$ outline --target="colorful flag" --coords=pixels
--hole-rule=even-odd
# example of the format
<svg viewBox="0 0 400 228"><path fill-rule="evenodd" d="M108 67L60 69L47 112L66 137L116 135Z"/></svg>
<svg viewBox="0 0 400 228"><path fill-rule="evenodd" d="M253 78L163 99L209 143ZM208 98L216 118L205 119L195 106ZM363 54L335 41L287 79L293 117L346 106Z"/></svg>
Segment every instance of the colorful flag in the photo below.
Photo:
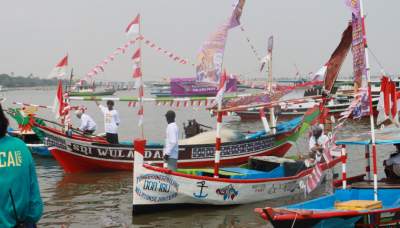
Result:
<svg viewBox="0 0 400 228"><path fill-rule="evenodd" d="M367 88L360 88L356 94L355 95L355 99L357 102L352 112L353 118L354 119L358 119L365 116L368 116L370 111L369 108L369 101L368 92Z"/></svg>
<svg viewBox="0 0 400 228"><path fill-rule="evenodd" d="M197 81L202 82L218 83L220 76L222 72L222 66L224 50L227 37L229 29L236 27L240 24L240 17L244 6L245 0L240 0L234 5L234 9L231 16L226 23L219 27L217 31L209 37L209 39L205 41L200 50L197 56L196 75Z"/></svg>
<svg viewBox="0 0 400 228"><path fill-rule="evenodd" d="M268 39L268 43L267 54L262 60L260 70L261 73L263 69L264 68L266 63L271 60L273 45L273 36L270 36Z"/></svg>
<svg viewBox="0 0 400 228"><path fill-rule="evenodd" d="M138 34L139 32L140 15L139 13L133 20L133 21L130 22L125 30L125 32L129 35L134 34Z"/></svg>
<svg viewBox="0 0 400 228"><path fill-rule="evenodd" d="M352 13L353 14L357 16L357 17L361 17L360 14L360 4L359 0L345 0L345 4L351 9Z"/></svg>
<svg viewBox="0 0 400 228"><path fill-rule="evenodd" d="M49 78L59 77L63 77L66 76L68 64L68 55L66 55L66 56L62 58L51 72L48 77Z"/></svg>
<svg viewBox="0 0 400 228"><path fill-rule="evenodd" d="M362 83L362 75L365 75L366 71L365 54L364 40L363 29L363 25L360 4L359 0L346 0L346 5L351 9L352 13L352 43L353 65L353 71L354 83L355 91L363 86Z"/></svg>
<svg viewBox="0 0 400 228"><path fill-rule="evenodd" d="M223 104L222 103L223 98L225 90L226 90L227 79L226 70L224 70L224 72L220 79L220 81L217 94L215 98L214 104L215 102L219 105Z"/></svg>
<svg viewBox="0 0 400 228"><path fill-rule="evenodd" d="M234 9L228 23L228 29L230 29L236 27L240 25L240 19L245 2L245 0L236 0L235 4L233 6Z"/></svg>
<svg viewBox="0 0 400 228"><path fill-rule="evenodd" d="M352 42L352 26L349 22L349 24L343 33L342 36L340 43L332 54L329 60L326 65L326 76L324 73L324 88L325 90L330 92L332 90L334 83L335 82L337 78L342 65L350 49Z"/></svg>
<svg viewBox="0 0 400 228"><path fill-rule="evenodd" d="M59 80L56 97L55 97L52 110L56 117L56 119L59 119L63 114L65 106L64 100L63 93L62 81L60 80Z"/></svg>

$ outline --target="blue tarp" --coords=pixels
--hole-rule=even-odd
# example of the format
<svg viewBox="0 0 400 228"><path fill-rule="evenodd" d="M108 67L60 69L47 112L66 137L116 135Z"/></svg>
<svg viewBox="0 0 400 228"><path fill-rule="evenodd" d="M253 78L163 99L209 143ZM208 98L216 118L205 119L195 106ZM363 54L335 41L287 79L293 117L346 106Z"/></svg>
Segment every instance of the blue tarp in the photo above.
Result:
<svg viewBox="0 0 400 228"><path fill-rule="evenodd" d="M280 133L287 132L298 126L301 122L302 121L302 117L297 117L289 121L281 122L276 126L277 133ZM254 133L250 134L246 136L246 139L255 139L265 135L265 130L261 130Z"/></svg>

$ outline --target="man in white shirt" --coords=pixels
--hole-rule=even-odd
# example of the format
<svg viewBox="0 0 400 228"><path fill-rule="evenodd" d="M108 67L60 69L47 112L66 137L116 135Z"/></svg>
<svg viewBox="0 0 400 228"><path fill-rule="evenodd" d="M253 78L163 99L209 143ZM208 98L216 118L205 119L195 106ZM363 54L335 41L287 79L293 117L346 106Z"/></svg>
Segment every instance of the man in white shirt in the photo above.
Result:
<svg viewBox="0 0 400 228"><path fill-rule="evenodd" d="M316 161L316 162L320 162L321 161L323 157L322 155L325 145L329 140L329 139L324 133L323 135L323 130L321 126L317 125L314 125L312 128L312 134L310 138L309 145L310 153L310 157Z"/></svg>
<svg viewBox="0 0 400 228"><path fill-rule="evenodd" d="M96 124L92 118L87 114L85 113L83 109L80 109L75 112L75 113L78 119L79 118L81 120L81 124L80 125L79 130L83 131L84 134L92 134L95 132L96 128Z"/></svg>
<svg viewBox="0 0 400 228"><path fill-rule="evenodd" d="M109 143L113 144L117 144L119 143L118 136L118 127L120 123L120 120L118 112L112 107L114 107L114 103L112 100L108 100L107 103L107 107L105 107L97 102L98 101L95 101L98 106L101 110L104 116L104 127L106 135L106 139Z"/></svg>
<svg viewBox="0 0 400 228"><path fill-rule="evenodd" d="M178 154L179 148L178 144L179 134L179 129L175 122L175 112L171 110L169 110L165 115L168 125L166 129L166 136L164 148L163 152L164 154L164 160L167 164L168 169L173 170L171 171L176 171L177 167Z"/></svg>
<svg viewBox="0 0 400 228"><path fill-rule="evenodd" d="M396 148L396 153L390 155L390 159L384 160L383 166L384 164L384 170L386 175L388 179L400 179L400 144L394 144L394 145Z"/></svg>

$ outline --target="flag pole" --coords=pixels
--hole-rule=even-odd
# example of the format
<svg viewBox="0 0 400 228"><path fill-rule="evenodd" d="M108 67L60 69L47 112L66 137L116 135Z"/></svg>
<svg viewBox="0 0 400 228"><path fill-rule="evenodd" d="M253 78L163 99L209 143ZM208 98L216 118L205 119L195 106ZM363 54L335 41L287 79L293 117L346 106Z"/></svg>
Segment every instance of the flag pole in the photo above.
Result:
<svg viewBox="0 0 400 228"><path fill-rule="evenodd" d="M374 118L373 114L372 95L371 87L370 70L368 51L368 46L366 36L365 21L365 17L363 5L363 0L360 0L360 12L362 24L363 43L364 47L365 61L365 67L366 67L365 71L367 79L368 87L369 110L370 119L371 133L372 154L373 158L373 172L374 194L374 200L377 201L378 199L378 193L377 172L377 160L376 141L375 137Z"/></svg>
<svg viewBox="0 0 400 228"><path fill-rule="evenodd" d="M139 100L141 116L140 118L142 118L140 125L141 138L144 139L144 126L143 121L144 115L143 98L144 92L142 76L141 74L140 79L139 96ZM139 64L141 72L143 72L142 67L142 54L141 50L142 44L142 39L139 39L139 49L141 54ZM139 37L141 37L142 36L141 31L141 21L142 19L139 13Z"/></svg>
<svg viewBox="0 0 400 228"><path fill-rule="evenodd" d="M222 106L222 100L218 102L217 120L216 139L215 153L214 168L214 178L218 178L219 176L220 157L221 155L221 138L220 134L222 125L222 114L221 110Z"/></svg>
<svg viewBox="0 0 400 228"><path fill-rule="evenodd" d="M268 51L269 58L268 65L268 90L271 95L272 93L272 51L273 47L271 44L271 47L267 47L271 49L269 50ZM269 111L270 111L270 121L272 130L272 134L276 134L276 125L275 112L275 108L273 107L271 107Z"/></svg>

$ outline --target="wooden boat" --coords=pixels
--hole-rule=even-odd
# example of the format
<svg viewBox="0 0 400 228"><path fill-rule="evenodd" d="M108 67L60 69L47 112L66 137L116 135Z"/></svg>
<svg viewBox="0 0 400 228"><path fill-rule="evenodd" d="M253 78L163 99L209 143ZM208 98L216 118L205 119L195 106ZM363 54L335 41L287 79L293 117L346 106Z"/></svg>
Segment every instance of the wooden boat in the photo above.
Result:
<svg viewBox="0 0 400 228"><path fill-rule="evenodd" d="M283 208L258 208L254 210L261 215L263 219L270 221L273 227L285 228L286 227L379 227L398 227L400 220L397 215L400 213L400 183L395 184L391 183L388 184L382 183L381 187L378 192L379 203L376 209L369 209L376 207L372 185L369 185L369 188L363 187L359 187L355 185L350 189L343 189L337 190L334 194L297 204L287 206ZM351 205L344 207L343 203ZM338 208L339 209L335 209L335 201ZM342 202L341 206L338 202ZM385 186L388 188L381 188Z"/></svg>
<svg viewBox="0 0 400 228"><path fill-rule="evenodd" d="M270 222L275 227L332 227L333 224L344 227L389 227L390 225L397 226L400 224L400 192L400 181L396 180L383 179L378 182L375 190L371 176L369 164L371 165L369 145L371 142L369 133L361 133L356 136L349 137L345 140L337 141L336 144L341 145L360 145L365 147L365 157L367 160L365 169L366 175L359 175L352 178L346 178L346 173L343 180L336 182L336 186L342 188L336 190L333 194L297 204L276 208L267 207L265 208L256 208L255 211L260 214L262 218ZM375 144L380 145L400 143L399 128L391 126L376 130L375 134L376 140ZM378 201L382 205L378 208L371 208L369 207ZM377 192L377 201L374 200L374 192Z"/></svg>
<svg viewBox="0 0 400 228"><path fill-rule="evenodd" d="M19 130L12 129L8 129L8 134L12 136L17 137L24 141L31 152L33 154L40 155L38 156L50 157L52 156L46 145L42 143L42 142L36 134L36 133L31 130L30 131L22 132Z"/></svg>
<svg viewBox="0 0 400 228"><path fill-rule="evenodd" d="M279 115L280 119L289 119L294 117L303 115L309 108L315 106L318 102L311 100L303 103L296 104L292 104L288 106L283 106L276 110L278 116ZM335 117L339 117L342 112L346 111L351 103L350 99L346 97L338 97L331 102L326 105L329 111L329 115L331 115ZM246 121L253 120L259 120L259 112L250 110L248 111L241 111L235 112L241 119ZM375 117L378 113L376 109L379 99L378 97L373 99L374 116L375 114ZM270 116L268 110L265 110L266 116Z"/></svg>
<svg viewBox="0 0 400 228"><path fill-rule="evenodd" d="M133 155L133 145L112 144L107 143L103 137L88 137L73 133L72 137L67 137L65 133L57 129L51 127L40 125L36 125L44 134L44 143L48 146L51 153L67 173L93 171L122 170L132 170L134 153ZM277 133L274 135L264 135L260 132L248 135L246 139L238 141L222 143L221 163L225 166L245 164L250 156L276 156L280 157L284 156L291 146L293 142L297 140L301 132L315 120L319 113L319 109L313 109L307 116L294 119L290 121L284 122L277 126ZM183 145L179 147L180 154L179 157L178 167L204 167L211 166L214 161L215 144L199 144L195 145ZM146 144L145 159L160 165L162 164L162 158L163 144Z"/></svg>
<svg viewBox="0 0 400 228"><path fill-rule="evenodd" d="M269 160L273 165L265 169L237 168L221 168L219 172L219 177L213 177L214 173L214 169L180 169L176 172L167 169L143 162L145 157L145 140L135 140L135 157L133 191L133 214L158 211L169 208L173 208L185 205L236 205L262 201L277 198L284 197L295 194L303 194L304 190L300 188L301 184L312 171L313 167L305 168L304 162L297 163L292 160L284 159L280 163ZM332 179L330 169L341 160L335 158L332 162L316 164L321 168L323 177L328 181Z"/></svg>

